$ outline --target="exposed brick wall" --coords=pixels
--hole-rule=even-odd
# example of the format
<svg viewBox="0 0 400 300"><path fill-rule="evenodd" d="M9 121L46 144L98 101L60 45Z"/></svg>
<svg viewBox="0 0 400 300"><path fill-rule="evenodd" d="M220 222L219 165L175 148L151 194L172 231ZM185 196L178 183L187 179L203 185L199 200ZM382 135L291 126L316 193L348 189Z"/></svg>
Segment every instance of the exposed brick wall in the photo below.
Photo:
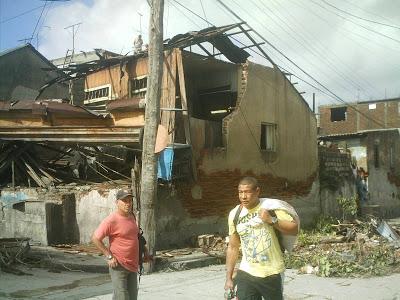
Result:
<svg viewBox="0 0 400 300"><path fill-rule="evenodd" d="M329 106L319 107L320 115L320 131L322 135L356 132L357 119L356 115L356 111L350 107L347 108L347 117L346 121L339 121L331 122L331 107Z"/></svg>
<svg viewBox="0 0 400 300"><path fill-rule="evenodd" d="M192 217L223 216L225 217L232 208L239 203L237 191L237 186L240 179L245 176L252 176L257 178L261 186L261 197L270 197L282 199L288 201L295 196L302 196L308 194L315 179L315 175L310 176L306 181L300 182L289 182L287 179L265 174L257 176L251 173L242 173L238 170L233 171L223 171L207 174L200 172L197 183L202 189L202 199L193 199L191 191L192 185L182 183L177 186L183 206Z"/></svg>
<svg viewBox="0 0 400 300"><path fill-rule="evenodd" d="M399 107L400 99L396 99L380 102L375 102L376 106L376 109L369 109L369 105L374 103L353 103L352 106L356 108L358 111L347 105L347 117L345 121L337 121L331 122L331 108L338 107L337 105L333 106L319 106L320 118L320 131L322 135L352 133L363 130L386 128L395 128L400 127L400 120ZM358 129L357 126L357 117L358 119Z"/></svg>
<svg viewBox="0 0 400 300"><path fill-rule="evenodd" d="M238 94L236 104L236 108L239 107L240 104L246 91L247 86L248 70L249 63L247 62L241 65L241 71L240 82L238 86ZM228 132L228 126L232 119L238 112L237 108L231 114L224 118L222 126L223 138L225 140L224 143L226 146L226 136Z"/></svg>

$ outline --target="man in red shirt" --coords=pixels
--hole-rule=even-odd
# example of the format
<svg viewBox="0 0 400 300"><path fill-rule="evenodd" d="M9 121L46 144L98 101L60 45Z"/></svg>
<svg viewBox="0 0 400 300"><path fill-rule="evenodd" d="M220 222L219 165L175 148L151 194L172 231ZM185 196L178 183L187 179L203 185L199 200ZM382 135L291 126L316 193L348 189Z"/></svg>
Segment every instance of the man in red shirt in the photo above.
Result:
<svg viewBox="0 0 400 300"><path fill-rule="evenodd" d="M138 234L139 230L134 216L132 210L132 193L126 190L119 190L116 195L116 202L117 210L104 219L94 233L92 237L92 241L96 246L106 256L111 277L114 293L113 299L124 300L136 300L138 291L138 282L137 278L139 259L139 247ZM109 243L108 249L103 242L104 237L108 237Z"/></svg>

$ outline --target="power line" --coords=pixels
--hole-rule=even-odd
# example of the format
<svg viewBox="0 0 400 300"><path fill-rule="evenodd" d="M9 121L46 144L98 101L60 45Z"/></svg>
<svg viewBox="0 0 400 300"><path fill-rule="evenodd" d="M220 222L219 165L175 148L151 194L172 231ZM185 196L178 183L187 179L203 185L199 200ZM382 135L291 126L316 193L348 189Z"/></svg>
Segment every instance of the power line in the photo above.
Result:
<svg viewBox="0 0 400 300"><path fill-rule="evenodd" d="M348 103L342 99L340 97L330 90L324 85L317 80L307 72L305 71L278 49L251 27L251 26L247 25L257 36L269 45L276 51L284 57L294 65L302 72L330 93L338 100L343 103L351 107L355 110L357 111L368 119L374 122L380 126L385 127L384 125L376 120L372 119L367 115L360 111L355 107L349 103ZM242 22L244 22L244 20L240 18L237 14L232 11L232 9L225 5L222 1L223 0L217 0L220 4L224 6L228 11ZM274 65L276 65L275 62Z"/></svg>
<svg viewBox="0 0 400 300"><path fill-rule="evenodd" d="M370 28L359 24L350 19L343 16L335 12L333 12L320 4L315 2L314 0L309 0L314 4L319 6L325 10L341 18L354 24L355 25L365 29L376 34L391 40L396 42L400 44L400 40L396 39L384 34L374 30Z"/></svg>
<svg viewBox="0 0 400 300"><path fill-rule="evenodd" d="M275 21L274 18L270 17L271 21L273 22L287 34L298 43L300 44L302 48L307 50L317 59L319 59L319 53L310 45L297 33L294 35L289 31L293 31L287 23L286 21L277 16L268 6L264 5L264 9L252 0L250 0L257 9L264 12L264 14L268 15L267 11L270 11L274 16L278 18L280 22ZM317 70L319 70L325 77L329 79L334 80L331 76L334 72L335 73L345 80L342 80L336 83L348 92L352 92L344 83L347 81L355 85L356 89L357 88L361 87L355 83L352 79L347 78L341 73L337 70L335 66L329 65L329 60L328 62L325 58L325 62L328 68L330 68L333 72L329 74L322 69L320 69L312 60L304 59ZM265 28L264 24L255 19L261 26ZM288 29L287 31L281 24L285 25ZM236 4L244 11L245 11L240 5Z"/></svg>
<svg viewBox="0 0 400 300"><path fill-rule="evenodd" d="M36 10L40 8L43 8L46 4L39 6L24 12L9 18L1 21L0 24L3 24L4 23L12 20L22 16Z"/></svg>
<svg viewBox="0 0 400 300"><path fill-rule="evenodd" d="M209 23L205 12L202 0L200 0L201 7L204 15L205 20L206 18L207 24L211 25L211 23Z"/></svg>
<svg viewBox="0 0 400 300"><path fill-rule="evenodd" d="M363 11L367 13L368 14L372 15L376 17L378 17L385 20L392 22L394 20L391 20L391 19L369 11L361 7L356 5L356 4L349 2L351 1L341 0L343 1L347 4L354 7L358 8L358 9Z"/></svg>
<svg viewBox="0 0 400 300"><path fill-rule="evenodd" d="M400 29L400 27L393 25L383 23L368 19L355 15L339 8L331 4L324 0L320 0L323 2L327 5L345 14L353 17L364 21L369 22L380 25L397 29Z"/></svg>
<svg viewBox="0 0 400 300"><path fill-rule="evenodd" d="M385 47L379 43L376 42L363 35L347 29L346 28L338 27L343 32L342 36L346 38L351 42L356 43L360 47L367 51L369 51L372 55L376 55L376 51L369 46L375 46L387 50L389 49L395 51L397 55L398 51L386 46ZM311 14L320 20L325 23L331 28L334 25L326 19L328 18L323 18L319 12L315 12L308 6L303 6L299 4L299 1L291 1L291 4L296 5L302 9L306 12ZM396 66L393 65L393 59L390 60L385 57L380 58L385 61L389 65L399 70ZM357 42L353 37L348 35L349 34L354 35L363 40L364 41ZM366 80L369 84L372 88L372 84ZM351 70L356 74L356 70ZM360 42L366 42L369 44L362 43Z"/></svg>
<svg viewBox="0 0 400 300"><path fill-rule="evenodd" d="M44 5L40 15L37 21L33 32L32 31L31 40L32 40L38 26L39 22L41 18L45 8L47 4L47 0L46 1Z"/></svg>
<svg viewBox="0 0 400 300"><path fill-rule="evenodd" d="M358 112L366 118L379 125L380 126L384 127L384 125L376 120L371 118L367 115L359 110L353 105L347 102L330 90L324 85L317 80L312 76L305 71L278 49L268 41L250 26L234 12L228 7L220 0L216 1L222 5L222 6L239 20L244 23L246 23L249 28L261 39L269 45L276 51L295 66L302 72L309 77L315 82L331 94L327 96L329 96L345 104L353 109ZM182 4L174 0L172 0L196 16L203 20L203 18ZM281 70L279 66L264 52L264 58L271 62L278 70ZM295 77L299 78L298 76Z"/></svg>
<svg viewBox="0 0 400 300"><path fill-rule="evenodd" d="M311 40L310 47L314 49L319 55L322 59L322 61L328 64L343 78L345 78L350 81L358 88L365 90L369 87L375 89L368 81L361 77L352 79L345 71L341 71L341 69L346 69L351 73L353 77L357 77L357 74L353 70L349 68L347 64L343 62L336 54L315 38L305 30L301 32L293 30L293 28L304 26L304 25L297 21L296 16L292 15L287 9L283 9L285 13L289 15L289 17L282 14L282 18L278 18L286 23L291 23L292 27L287 24L288 28L295 32L303 40L307 43L306 39ZM278 11L284 6L278 6L283 2L273 0L270 2L276 5L277 9L270 7L276 11ZM343 66L342 68L336 67L337 65L336 61ZM305 38L302 38L303 33ZM263 3L262 0L259 2Z"/></svg>

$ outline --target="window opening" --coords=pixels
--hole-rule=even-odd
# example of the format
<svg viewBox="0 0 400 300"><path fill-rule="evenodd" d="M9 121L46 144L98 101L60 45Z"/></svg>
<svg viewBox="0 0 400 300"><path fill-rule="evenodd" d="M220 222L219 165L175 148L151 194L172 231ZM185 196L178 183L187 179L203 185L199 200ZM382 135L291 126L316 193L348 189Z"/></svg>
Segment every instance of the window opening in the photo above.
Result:
<svg viewBox="0 0 400 300"><path fill-rule="evenodd" d="M270 151L276 151L276 128L277 128L276 124L266 123L262 123L261 126L260 147L261 150Z"/></svg>
<svg viewBox="0 0 400 300"><path fill-rule="evenodd" d="M331 108L331 122L342 121L346 121L347 119L347 107L338 107L336 108Z"/></svg>
<svg viewBox="0 0 400 300"><path fill-rule="evenodd" d="M236 104L237 93L232 91L230 85L221 86L212 88L198 90L197 93L198 101L193 102L193 116L200 119L214 121L220 121L229 114L233 111Z"/></svg>
<svg viewBox="0 0 400 300"><path fill-rule="evenodd" d="M140 76L132 79L131 82L131 96L137 96L141 98L144 98L146 94L147 90L147 75L143 75L145 76Z"/></svg>

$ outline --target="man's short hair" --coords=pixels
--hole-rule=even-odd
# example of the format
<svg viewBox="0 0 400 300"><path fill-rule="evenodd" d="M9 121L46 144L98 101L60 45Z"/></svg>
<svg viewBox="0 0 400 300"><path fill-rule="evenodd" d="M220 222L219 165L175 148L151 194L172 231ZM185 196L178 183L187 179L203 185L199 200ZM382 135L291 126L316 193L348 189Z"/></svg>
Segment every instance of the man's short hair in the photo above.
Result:
<svg viewBox="0 0 400 300"><path fill-rule="evenodd" d="M253 189L259 188L259 184L257 179L253 177L243 177L239 182L238 186L239 185L248 185L252 186Z"/></svg>

